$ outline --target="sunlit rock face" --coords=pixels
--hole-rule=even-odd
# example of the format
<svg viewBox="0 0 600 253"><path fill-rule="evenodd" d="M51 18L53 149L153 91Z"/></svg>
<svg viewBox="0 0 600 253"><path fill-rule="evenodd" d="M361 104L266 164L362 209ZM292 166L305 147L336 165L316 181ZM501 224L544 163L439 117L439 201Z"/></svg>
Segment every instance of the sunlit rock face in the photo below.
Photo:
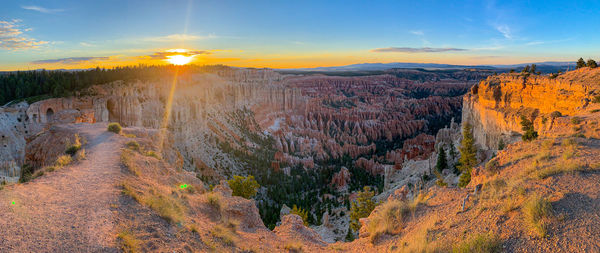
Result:
<svg viewBox="0 0 600 253"><path fill-rule="evenodd" d="M526 77L518 74L505 74L497 76L491 76L472 88L470 92L464 97L462 117L464 121L470 122L473 126L473 133L478 145L486 149L497 149L501 138L506 144L520 139L522 132L520 123L522 115L533 121L536 131L542 135L553 135L554 129L565 125L561 117L554 117L550 114L556 111L565 116L571 116L581 113L593 105L591 101L599 92L600 72L596 69L591 69L584 68L555 77L531 75Z"/></svg>

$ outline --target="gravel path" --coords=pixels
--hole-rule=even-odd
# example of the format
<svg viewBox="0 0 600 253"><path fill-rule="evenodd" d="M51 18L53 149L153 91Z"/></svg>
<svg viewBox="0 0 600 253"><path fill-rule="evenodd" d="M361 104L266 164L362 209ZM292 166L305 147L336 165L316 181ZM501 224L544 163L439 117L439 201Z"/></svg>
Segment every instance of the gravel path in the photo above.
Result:
<svg viewBox="0 0 600 253"><path fill-rule="evenodd" d="M9 186L0 191L0 252L107 252L118 251L115 247L115 228L116 214L110 210L111 204L117 203L120 191L117 186L121 174L120 163L120 148L123 144L123 138L113 133L107 132L105 124L79 124L63 126L86 138L88 142L85 147L87 155L86 159L49 173L28 183Z"/></svg>

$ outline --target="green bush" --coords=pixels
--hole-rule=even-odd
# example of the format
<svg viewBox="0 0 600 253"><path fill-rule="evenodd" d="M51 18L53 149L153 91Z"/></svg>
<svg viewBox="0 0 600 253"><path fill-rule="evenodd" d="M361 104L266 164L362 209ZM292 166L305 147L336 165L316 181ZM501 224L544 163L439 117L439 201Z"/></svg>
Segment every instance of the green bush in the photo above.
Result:
<svg viewBox="0 0 600 253"><path fill-rule="evenodd" d="M297 207L296 205L293 205L293 207L291 211L290 210L290 214L295 214L301 217L305 226L308 226L308 213L307 211Z"/></svg>
<svg viewBox="0 0 600 253"><path fill-rule="evenodd" d="M571 118L571 123L577 125L581 123L582 119L579 117L575 117L577 116Z"/></svg>
<svg viewBox="0 0 600 253"><path fill-rule="evenodd" d="M119 123L110 123L107 130L114 133L118 134L120 133L122 128Z"/></svg>
<svg viewBox="0 0 600 253"><path fill-rule="evenodd" d="M521 116L521 121L520 123L522 127L522 130L526 132L522 135L522 140L525 141L531 141L537 139L538 135L539 134L535 131L534 130L533 122L528 119L524 116Z"/></svg>
<svg viewBox="0 0 600 253"><path fill-rule="evenodd" d="M133 140L126 143L127 147L133 150L139 151L140 147L139 143Z"/></svg>
<svg viewBox="0 0 600 253"><path fill-rule="evenodd" d="M250 175L252 176L244 177L240 176L236 176L232 179L227 181L229 186L233 190L232 196L239 196L248 199L256 195L257 191L260 186L254 178L254 176Z"/></svg>

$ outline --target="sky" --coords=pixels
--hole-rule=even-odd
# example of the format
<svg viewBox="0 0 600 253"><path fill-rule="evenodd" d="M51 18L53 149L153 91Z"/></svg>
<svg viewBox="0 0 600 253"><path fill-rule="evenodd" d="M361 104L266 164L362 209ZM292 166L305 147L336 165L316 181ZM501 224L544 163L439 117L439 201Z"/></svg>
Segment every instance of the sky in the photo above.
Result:
<svg viewBox="0 0 600 253"><path fill-rule="evenodd" d="M182 55L196 64L221 64L243 67L302 68L368 63L408 62L476 65L555 61L573 61L579 58L600 58L600 1L495 1L491 0L465 1L432 1L428 0L392 1L307 1L273 1L137 0L68 1L64 0L0 0L0 70L67 69L97 67L111 67L136 64L169 64L168 59L175 55Z"/></svg>

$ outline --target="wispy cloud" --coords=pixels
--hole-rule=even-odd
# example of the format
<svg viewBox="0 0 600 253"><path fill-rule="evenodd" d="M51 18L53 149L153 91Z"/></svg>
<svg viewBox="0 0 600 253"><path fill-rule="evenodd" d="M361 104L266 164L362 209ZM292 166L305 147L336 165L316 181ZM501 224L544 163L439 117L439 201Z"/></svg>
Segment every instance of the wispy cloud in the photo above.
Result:
<svg viewBox="0 0 600 253"><path fill-rule="evenodd" d="M569 38L565 39L558 40L540 41L532 41L525 44L527 46L533 46L537 45L548 44L559 43L573 40L573 38Z"/></svg>
<svg viewBox="0 0 600 253"><path fill-rule="evenodd" d="M33 61L32 64L80 64L80 63L96 61L108 60L111 58L109 57L68 57L70 58L50 59Z"/></svg>
<svg viewBox="0 0 600 253"><path fill-rule="evenodd" d="M405 47L390 47L386 48L380 48L369 50L372 52L382 52L403 53L430 53L447 52L456 51L454 52L464 51L468 51L468 49L454 48L439 48L423 47L419 48Z"/></svg>
<svg viewBox="0 0 600 253"><path fill-rule="evenodd" d="M219 37L215 36L217 35L211 34L204 36L197 35L183 34L172 34L170 35L153 37L149 37L142 39L145 41L163 42L180 41L192 41L208 39L214 39Z"/></svg>
<svg viewBox="0 0 600 253"><path fill-rule="evenodd" d="M504 24L500 25L495 25L495 29L499 32L507 39L513 39L513 35L509 26Z"/></svg>
<svg viewBox="0 0 600 253"><path fill-rule="evenodd" d="M419 30L412 30L414 31L410 31L410 33L416 35L420 36L424 36L424 32Z"/></svg>
<svg viewBox="0 0 600 253"><path fill-rule="evenodd" d="M22 33L24 32L32 30L28 28L21 28L20 24L21 20L16 19L11 21L0 21L0 49L16 50L37 48L40 46L49 43L46 41L40 41L26 36Z"/></svg>
<svg viewBox="0 0 600 253"><path fill-rule="evenodd" d="M35 11L43 13L55 13L65 11L62 9L54 9L46 8L39 6L31 5L29 6L21 6L23 9Z"/></svg>
<svg viewBox="0 0 600 253"><path fill-rule="evenodd" d="M150 55L142 56L141 57L141 58L160 59L158 60L168 59L169 56L179 55L190 56L204 55L213 54L209 51L205 50L197 50L177 49L173 49L164 51L158 52L156 52Z"/></svg>

